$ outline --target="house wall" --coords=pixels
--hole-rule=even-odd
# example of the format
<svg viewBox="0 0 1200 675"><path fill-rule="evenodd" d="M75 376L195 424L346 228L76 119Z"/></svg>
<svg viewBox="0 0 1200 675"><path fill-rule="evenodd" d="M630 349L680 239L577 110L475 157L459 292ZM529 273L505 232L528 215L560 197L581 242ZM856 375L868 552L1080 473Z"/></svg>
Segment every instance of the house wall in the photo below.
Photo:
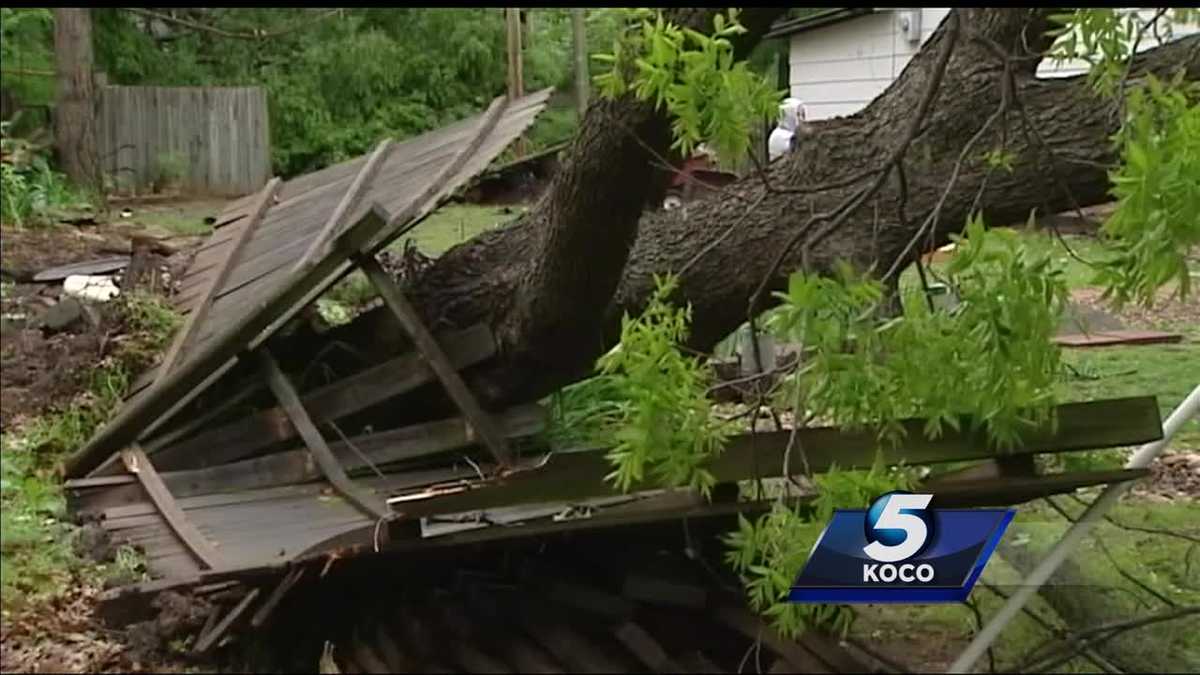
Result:
<svg viewBox="0 0 1200 675"><path fill-rule="evenodd" d="M822 119L853 114L884 91L900 73L949 12L949 8L920 8L920 42L910 41L908 32L903 28L904 20L919 11L914 9L888 9L821 28L795 34L790 37L789 82L791 95L804 101L809 119ZM1056 64L1046 59L1038 69L1039 77L1068 77L1086 72L1086 63L1079 61ZM1174 38L1200 32L1200 24L1177 24L1174 28ZM1157 46L1159 42L1148 32L1143 38L1139 51ZM1140 11L1147 21L1154 15L1154 8Z"/></svg>

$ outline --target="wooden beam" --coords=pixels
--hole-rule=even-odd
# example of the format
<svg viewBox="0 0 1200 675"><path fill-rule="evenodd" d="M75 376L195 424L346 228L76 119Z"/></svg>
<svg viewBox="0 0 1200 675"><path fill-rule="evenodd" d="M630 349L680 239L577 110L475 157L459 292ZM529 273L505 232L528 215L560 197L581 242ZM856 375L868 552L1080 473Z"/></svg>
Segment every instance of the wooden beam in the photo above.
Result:
<svg viewBox="0 0 1200 675"><path fill-rule="evenodd" d="M295 568L285 576L255 613L250 622L252 628L258 629L262 626L278 604L304 575L306 568L302 566Z"/></svg>
<svg viewBox="0 0 1200 675"><path fill-rule="evenodd" d="M161 468L174 470L213 466L241 459L268 445L293 438L297 433L280 406L254 413L200 433L172 445L163 447L155 453L155 461ZM364 370L306 393L301 402L318 423L352 414L433 381L437 374L419 354L409 353L369 367ZM466 330L442 335L449 357L456 367L463 367L483 361L495 353L495 342L490 330L483 326L474 326Z"/></svg>
<svg viewBox="0 0 1200 675"><path fill-rule="evenodd" d="M512 102L501 96L491 102L491 106L484 112L476 134L470 143L457 153L455 157L438 175L428 188L410 202L389 220L389 225L400 223L409 223L390 235L388 239L397 239L421 221L408 222L418 215L425 204L435 197L442 189L463 167L470 158L474 156L494 129ZM375 241L371 246L355 253L371 255L381 242Z"/></svg>
<svg viewBox="0 0 1200 675"><path fill-rule="evenodd" d="M339 228L350 210L361 198L364 192L371 184L375 175L384 162L392 147L392 139L384 139L377 146L360 170L321 230L313 239L307 251L297 262L295 268L299 269L317 255Z"/></svg>
<svg viewBox="0 0 1200 675"><path fill-rule="evenodd" d="M270 387L321 469L325 477L336 491L366 514L379 519L389 519L394 514L382 499L351 481L347 476L306 411L297 393L268 350L262 349L257 353Z"/></svg>
<svg viewBox="0 0 1200 675"><path fill-rule="evenodd" d="M918 465L992 458L1000 454L1011 456L1137 445L1162 438L1161 417L1155 397L1138 397L1066 404L1056 407L1057 427L1028 430L1022 436L1025 444L1002 453L990 447L983 433L969 431L965 421L958 432L948 429L937 440L924 437L924 419L905 420L906 436L897 447L880 448L872 430L850 431L833 427L808 428L796 432L796 443L804 449L812 472L825 472L834 464L845 469L869 469L879 456L886 465ZM468 511L498 505L565 500L616 494L612 483L604 478L613 469L604 448L555 451L539 469L518 472L471 491L419 502L405 502L400 509L412 516ZM720 482L752 479L757 475L781 475L791 431L736 435L707 467ZM791 473L800 474L798 453L793 451ZM645 483L631 486L631 492L650 489L655 486Z"/></svg>
<svg viewBox="0 0 1200 675"><path fill-rule="evenodd" d="M228 275L236 265L242 249L251 238L254 231L271 205L281 182L278 176L269 181L262 191L251 212L250 219L245 223L229 247L228 253L217 269L211 276L211 281L203 297L190 313L165 356L157 372L156 381L165 377L183 354L186 344L197 328L201 326L209 311L216 296Z"/></svg>
<svg viewBox="0 0 1200 675"><path fill-rule="evenodd" d="M170 528L179 539L204 567L211 570L220 568L221 562L220 557L210 543L195 527L188 519L165 485L152 464L140 447L135 446L122 452L122 459L126 469L137 477L146 493Z"/></svg>
<svg viewBox="0 0 1200 675"><path fill-rule="evenodd" d="M428 360L430 366L441 381L450 396L502 468L511 466L512 458L506 440L489 414L483 410L437 341L424 325L414 309L392 277L385 271L373 255L365 255L358 258L359 265L404 329L413 340L417 348Z"/></svg>
<svg viewBox="0 0 1200 675"><path fill-rule="evenodd" d="M369 469L368 462L380 467L396 461L416 459L470 445L475 441L466 422L461 418L452 418L358 436L346 441L329 442L329 447L348 475ZM249 490L319 480L321 473L312 463L307 450L300 449L280 452L201 469L163 472L162 478L178 498L217 492ZM510 437L528 436L543 430L545 413L538 405L526 405L507 411L499 417L503 433Z"/></svg>
<svg viewBox="0 0 1200 675"><path fill-rule="evenodd" d="M209 632L200 636L193 649L194 654L203 654L212 649L229 630L237 619L246 611L249 606L260 593L260 589L254 588L248 592L230 612Z"/></svg>

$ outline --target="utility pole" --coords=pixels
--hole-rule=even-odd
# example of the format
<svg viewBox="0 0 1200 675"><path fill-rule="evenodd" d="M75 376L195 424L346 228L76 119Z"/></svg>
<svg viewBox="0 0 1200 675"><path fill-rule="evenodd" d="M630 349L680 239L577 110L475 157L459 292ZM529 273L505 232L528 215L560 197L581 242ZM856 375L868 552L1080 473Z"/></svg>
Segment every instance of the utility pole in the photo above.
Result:
<svg viewBox="0 0 1200 675"><path fill-rule="evenodd" d="M505 13L507 33L508 79L508 97L510 101L521 97L524 93L523 78L523 58L521 32L520 10L516 8L505 8ZM525 154L525 144L523 137L518 139L515 145L515 151L518 158Z"/></svg>
<svg viewBox="0 0 1200 675"><path fill-rule="evenodd" d="M585 8L572 8L572 18L575 70L575 91L579 122L581 123L587 107L589 80L589 74L587 56L587 47L585 31Z"/></svg>
<svg viewBox="0 0 1200 675"><path fill-rule="evenodd" d="M95 86L93 78L92 22L89 8L54 8L54 45L57 93L54 114L54 132L56 149L64 172L77 186L100 189L95 123Z"/></svg>

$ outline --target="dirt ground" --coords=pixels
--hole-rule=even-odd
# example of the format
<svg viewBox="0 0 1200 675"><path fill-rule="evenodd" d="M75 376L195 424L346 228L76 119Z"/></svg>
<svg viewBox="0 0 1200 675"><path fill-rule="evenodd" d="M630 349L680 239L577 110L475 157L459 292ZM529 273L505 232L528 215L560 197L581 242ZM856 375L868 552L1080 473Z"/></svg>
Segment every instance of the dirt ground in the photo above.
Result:
<svg viewBox="0 0 1200 675"><path fill-rule="evenodd" d="M163 244L162 254L175 250L172 255L153 254L152 261L167 280L179 278L190 260L190 251L205 238L202 234L181 233L154 223L165 220L172 225L200 207L193 202L186 202L173 212L167 203L145 208L138 206L133 218L98 224L77 225L61 224L43 228L0 226L0 278L5 283L0 298L0 377L5 385L0 388L0 430L18 425L21 420L65 403L80 390L82 374L102 356L115 328L106 320L102 306L89 305L82 320L59 332L46 332L37 327L41 318L62 296L62 282L38 283L29 280L35 273L55 266L129 254L133 236L149 236Z"/></svg>

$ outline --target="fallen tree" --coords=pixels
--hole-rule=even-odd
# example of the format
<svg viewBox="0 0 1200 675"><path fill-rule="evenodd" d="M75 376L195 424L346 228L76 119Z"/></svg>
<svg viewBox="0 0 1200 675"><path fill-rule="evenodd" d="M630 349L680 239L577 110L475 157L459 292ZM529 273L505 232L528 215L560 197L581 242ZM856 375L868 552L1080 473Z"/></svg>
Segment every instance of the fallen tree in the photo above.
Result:
<svg viewBox="0 0 1200 675"><path fill-rule="evenodd" d="M694 307L691 348L705 351L755 313L772 304L771 296L794 270L826 271L840 258L888 276L959 231L970 212L980 210L988 223L1005 224L1025 220L1033 209L1047 214L1108 200L1108 171L1118 160L1111 140L1122 119L1111 100L1096 95L1084 76L1041 80L1034 75L1049 44L1050 9L955 9L890 87L857 115L816 122L799 149L687 210L643 213L643 206L663 190L660 167L671 143L667 114L631 97L593 101L546 196L519 221L456 246L408 283L408 292L431 325L465 326L482 320L494 328L500 341L500 359L472 376L477 389L491 406L532 399L588 374L596 357L615 343L621 314L638 311L653 289L653 274L680 273L680 296ZM1168 77L1182 68L1188 80L1200 78L1200 36L1188 36L1135 57L1122 85L1132 88L1147 74ZM383 310L356 319L339 337L358 342L367 334L383 350L400 335ZM738 49L747 50L760 38L779 10L747 10L742 20L749 30ZM706 26L713 10L688 9L668 15L679 24ZM1004 151L1012 160L1005 170L983 160L988 151Z"/></svg>

